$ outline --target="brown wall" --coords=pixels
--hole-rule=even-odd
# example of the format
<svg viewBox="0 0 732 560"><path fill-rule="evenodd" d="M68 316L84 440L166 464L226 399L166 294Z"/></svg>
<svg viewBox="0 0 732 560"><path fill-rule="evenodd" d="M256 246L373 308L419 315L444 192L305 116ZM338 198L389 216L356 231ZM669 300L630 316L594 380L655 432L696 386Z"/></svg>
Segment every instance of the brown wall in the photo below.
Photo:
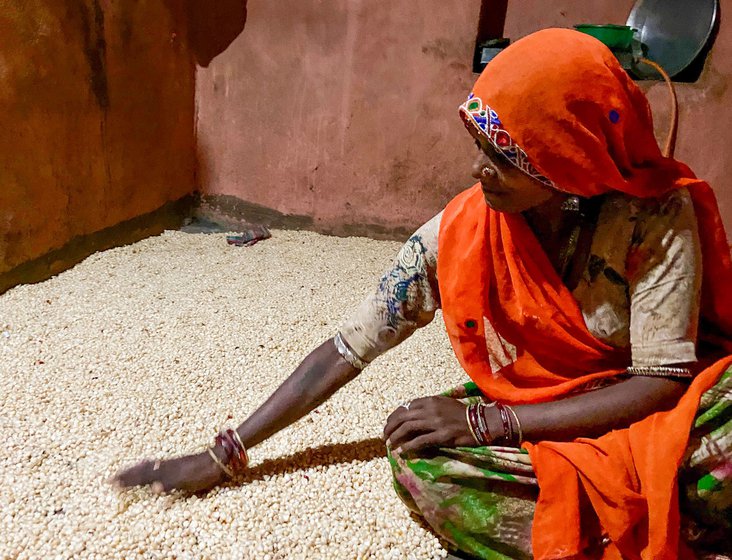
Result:
<svg viewBox="0 0 732 560"><path fill-rule="evenodd" d="M197 90L200 184L207 195L232 195L244 201L287 213L314 217L309 227L339 233L411 229L437 211L455 193L470 183L469 166L472 147L455 111L475 80L470 68L480 1L435 0L378 2L327 0L316 2L271 2L250 0L246 30L208 68L197 71ZM715 186L728 230L732 233L732 189L727 188L727 177L732 175L732 158L725 157L724 147L732 142L732 89L728 88L732 74L732 19L725 19L713 53L698 83L678 85L681 115L677 155ZM570 27L579 22L624 22L634 0L508 0L505 35L514 39L548 26ZM661 138L665 138L668 117L667 92L662 84L646 82ZM732 0L722 0L722 11L732 12ZM228 205L246 213L248 205Z"/></svg>
<svg viewBox="0 0 732 560"><path fill-rule="evenodd" d="M332 0L274 2L250 0L245 31L208 68L197 71L199 173L205 194L230 195L286 213L314 217L316 229L340 233L412 228L434 214L449 198L470 183L471 142L457 115L457 106L464 100L473 82L471 63L480 0L400 0L377 2Z"/></svg>
<svg viewBox="0 0 732 560"><path fill-rule="evenodd" d="M0 130L0 273L63 246L73 238L91 233L156 209L193 191L196 152L193 145L194 114L194 69L186 47L176 3L151 0L108 2L100 0L29 0L22 2L0 2L0 106L3 115Z"/></svg>

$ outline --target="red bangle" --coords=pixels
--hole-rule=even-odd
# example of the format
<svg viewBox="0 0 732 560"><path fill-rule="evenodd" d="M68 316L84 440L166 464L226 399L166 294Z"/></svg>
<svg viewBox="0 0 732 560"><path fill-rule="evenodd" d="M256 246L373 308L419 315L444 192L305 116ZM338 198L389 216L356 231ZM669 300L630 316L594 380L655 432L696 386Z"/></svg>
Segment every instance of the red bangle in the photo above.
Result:
<svg viewBox="0 0 732 560"><path fill-rule="evenodd" d="M476 414L478 418L478 424L484 441L484 445L490 445L493 439L485 419L484 410L487 406L483 403L479 403L476 408Z"/></svg>
<svg viewBox="0 0 732 560"><path fill-rule="evenodd" d="M513 428L508 412L505 407L502 403L496 402L495 405L499 412L502 421L503 429L503 438L506 445L511 445L514 441L515 436L514 433Z"/></svg>
<svg viewBox="0 0 732 560"><path fill-rule="evenodd" d="M485 406L481 403L476 403L469 406L468 411L469 422L472 429L480 446L485 446L490 444L491 440L491 435L486 425L481 409Z"/></svg>
<svg viewBox="0 0 732 560"><path fill-rule="evenodd" d="M231 429L227 429L222 431L215 437L215 443L223 448L225 455L224 464L229 467L234 475L241 473L248 467L249 461L248 455L246 449L237 432Z"/></svg>

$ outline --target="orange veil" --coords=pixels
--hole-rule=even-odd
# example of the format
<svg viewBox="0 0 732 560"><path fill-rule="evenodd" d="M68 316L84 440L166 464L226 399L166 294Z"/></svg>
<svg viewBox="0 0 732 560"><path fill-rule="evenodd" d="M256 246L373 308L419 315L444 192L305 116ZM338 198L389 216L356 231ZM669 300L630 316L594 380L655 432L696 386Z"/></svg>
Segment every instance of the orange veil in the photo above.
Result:
<svg viewBox="0 0 732 560"><path fill-rule="evenodd" d="M649 102L606 47L592 37L570 30L548 29L522 39L495 58L480 77L462 114L508 152L516 166L568 193L591 196L615 190L639 197L654 197L675 188L689 188L700 227L703 263L701 337L713 333L722 349L715 364L710 357L674 410L654 414L624 430L614 431L598 439L527 444L541 488L533 529L534 555L538 558L565 558L581 554L588 536L582 532L588 514L598 521L613 543L606 550L606 558L672 559L680 556L676 473L683 456L699 398L732 363L732 348L732 289L724 289L732 277L732 261L713 190L682 163L662 156L654 136ZM627 353L619 353L590 334L576 300L562 282L522 216L498 213L486 206L479 184L455 198L444 211L439 239L438 273L444 320L457 357L469 375L487 396L508 403L533 403L557 399L590 380L615 375L629 365ZM484 317L499 335L516 348L516 360L495 374L490 369Z"/></svg>

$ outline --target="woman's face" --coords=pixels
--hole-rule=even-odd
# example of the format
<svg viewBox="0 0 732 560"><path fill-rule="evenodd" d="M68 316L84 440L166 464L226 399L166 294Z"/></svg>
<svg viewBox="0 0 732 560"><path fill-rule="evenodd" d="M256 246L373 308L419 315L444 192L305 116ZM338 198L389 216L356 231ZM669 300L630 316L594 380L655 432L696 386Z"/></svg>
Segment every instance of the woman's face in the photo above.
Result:
<svg viewBox="0 0 732 560"><path fill-rule="evenodd" d="M472 177L480 181L486 202L493 209L501 212L514 213L526 211L547 201L558 193L535 179L529 176L515 166L486 139L475 130L470 130L477 146L477 153L473 165Z"/></svg>

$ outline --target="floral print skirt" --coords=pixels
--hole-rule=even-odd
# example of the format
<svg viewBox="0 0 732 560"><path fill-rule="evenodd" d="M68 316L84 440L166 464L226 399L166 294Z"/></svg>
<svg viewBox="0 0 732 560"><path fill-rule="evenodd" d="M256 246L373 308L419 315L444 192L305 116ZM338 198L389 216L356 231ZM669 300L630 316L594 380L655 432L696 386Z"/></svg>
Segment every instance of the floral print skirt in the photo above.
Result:
<svg viewBox="0 0 732 560"><path fill-rule="evenodd" d="M389 451L389 459L394 477L394 486L399 496L414 513L422 518L447 545L470 556L487 560L532 558L531 543L531 530L538 490L537 482L528 453L522 449L488 446L472 448L441 448L429 455L402 457ZM679 489L683 536L700 557L722 559L732 530L732 368L722 376L718 383L702 396L687 452L679 472ZM481 398L478 388L471 382L445 393L468 404ZM588 550L585 558L592 558L595 552ZM598 541L596 552L600 554L602 543Z"/></svg>

